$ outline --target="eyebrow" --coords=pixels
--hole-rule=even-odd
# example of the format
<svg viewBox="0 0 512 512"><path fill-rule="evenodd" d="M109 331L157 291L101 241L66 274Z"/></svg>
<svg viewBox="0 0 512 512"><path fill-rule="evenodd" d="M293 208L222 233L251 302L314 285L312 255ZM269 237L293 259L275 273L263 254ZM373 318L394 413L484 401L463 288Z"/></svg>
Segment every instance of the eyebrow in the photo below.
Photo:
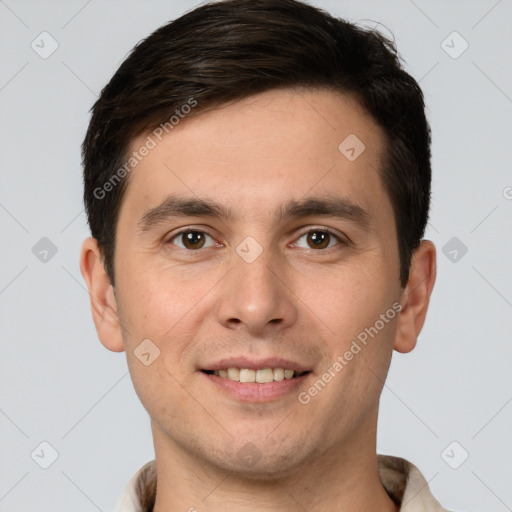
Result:
<svg viewBox="0 0 512 512"><path fill-rule="evenodd" d="M174 218L185 217L206 217L217 218L225 221L232 220L236 217L232 210L226 206L207 199L195 198L183 198L176 196L169 196L160 204L146 211L137 223L139 233L145 233ZM371 217L365 209L348 198L340 197L328 197L326 198L309 198L298 200L292 200L281 206L277 216L278 221L316 216L332 217L350 221L366 231L370 231L371 223Z"/></svg>

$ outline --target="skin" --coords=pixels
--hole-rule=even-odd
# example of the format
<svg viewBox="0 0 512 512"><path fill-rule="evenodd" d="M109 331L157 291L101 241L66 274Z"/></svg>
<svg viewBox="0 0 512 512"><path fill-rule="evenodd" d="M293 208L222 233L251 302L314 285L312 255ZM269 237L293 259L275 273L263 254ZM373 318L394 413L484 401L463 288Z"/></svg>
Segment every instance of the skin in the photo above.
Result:
<svg viewBox="0 0 512 512"><path fill-rule="evenodd" d="M376 434L379 400L393 351L411 352L424 323L435 278L436 251L432 242L424 240L414 255L407 287L400 287L397 236L392 206L378 176L385 137L373 120L352 97L323 90L265 92L182 121L133 169L118 220L115 262L116 284L115 292L102 266L101 252L92 237L83 242L80 267L90 292L93 317L101 343L111 351L125 351L135 390L151 418L158 476L155 512L170 510L227 511L329 510L336 511L398 511L379 480L376 457ZM208 364L233 355L253 358L280 357L300 362L311 370L298 389L273 401L258 403L242 402L221 392L200 370ZM137 224L146 211L162 203L171 193L186 198L212 200L232 209L233 219L200 216L171 218L142 233ZM318 215L280 220L277 215L284 203L307 198L347 197L369 212L368 230L347 219ZM297 393L308 389L344 353L358 334L374 324L396 302L403 308L306 406L298 402ZM189 227L209 234L202 249L184 249L182 237L172 238L179 230ZM349 161L337 148L349 134L355 134L367 147L355 161ZM161 353L149 366L142 365L133 352L143 339L151 339ZM260 256L248 264L235 249L249 235L263 248ZM311 247L307 232L331 229L341 238L332 237L326 249ZM249 465L237 455L245 450L260 459ZM147 133L133 141L133 150L142 145Z"/></svg>

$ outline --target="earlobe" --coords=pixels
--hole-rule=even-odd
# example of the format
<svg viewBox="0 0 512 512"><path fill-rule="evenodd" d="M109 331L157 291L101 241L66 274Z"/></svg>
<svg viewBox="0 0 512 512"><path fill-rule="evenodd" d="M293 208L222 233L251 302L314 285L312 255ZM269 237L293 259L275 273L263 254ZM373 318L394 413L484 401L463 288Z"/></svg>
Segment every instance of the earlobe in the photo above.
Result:
<svg viewBox="0 0 512 512"><path fill-rule="evenodd" d="M83 242L80 259L80 269L88 288L92 313L98 336L102 344L108 349L115 352L120 352L124 350L121 327L118 319L117 304L113 288L109 278L104 268L102 254L95 238L90 237Z"/></svg>
<svg viewBox="0 0 512 512"><path fill-rule="evenodd" d="M402 309L397 322L397 329L394 346L393 348L398 352L405 353L412 351L416 345L417 339L423 327L428 309L430 297L432 292L436 277L436 250L434 244L428 240L423 240L413 255L411 265L408 282L402 296Z"/></svg>

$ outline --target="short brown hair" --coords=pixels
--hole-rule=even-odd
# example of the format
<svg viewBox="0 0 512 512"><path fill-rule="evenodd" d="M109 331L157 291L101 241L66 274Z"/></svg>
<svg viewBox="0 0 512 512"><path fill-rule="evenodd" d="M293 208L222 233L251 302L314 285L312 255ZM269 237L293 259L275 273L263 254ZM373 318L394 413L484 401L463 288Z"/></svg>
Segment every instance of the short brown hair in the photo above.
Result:
<svg viewBox="0 0 512 512"><path fill-rule="evenodd" d="M129 172L126 163L131 142L137 135L166 123L192 99L196 105L188 115L193 115L223 104L272 89L285 88L325 88L336 92L353 94L385 133L385 150L380 177L392 203L398 235L401 286L407 285L412 254L421 242L428 219L431 189L430 147L431 140L422 92L418 84L402 67L394 43L375 30L364 29L297 0L226 0L203 5L158 29L135 47L104 89L92 109L92 117L82 148L84 175L84 201L91 231L101 249L107 274L114 286L114 258L117 219Z"/></svg>

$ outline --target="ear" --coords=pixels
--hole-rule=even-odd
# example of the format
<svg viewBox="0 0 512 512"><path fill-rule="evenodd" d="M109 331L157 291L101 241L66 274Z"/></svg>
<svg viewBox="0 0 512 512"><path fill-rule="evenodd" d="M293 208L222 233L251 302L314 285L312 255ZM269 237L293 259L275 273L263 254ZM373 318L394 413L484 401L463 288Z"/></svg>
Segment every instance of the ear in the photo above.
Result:
<svg viewBox="0 0 512 512"><path fill-rule="evenodd" d="M428 240L422 240L420 245L413 254L408 282L402 294L402 309L398 318L394 349L399 352L404 353L410 352L415 348L418 337L424 325L430 298L436 278L436 250L434 244Z"/></svg>
<svg viewBox="0 0 512 512"><path fill-rule="evenodd" d="M80 259L80 267L82 275L88 287L93 318L100 341L107 349L116 352L124 351L121 326L118 317L116 300L113 287L103 265L103 257L95 238L90 237L83 242Z"/></svg>

